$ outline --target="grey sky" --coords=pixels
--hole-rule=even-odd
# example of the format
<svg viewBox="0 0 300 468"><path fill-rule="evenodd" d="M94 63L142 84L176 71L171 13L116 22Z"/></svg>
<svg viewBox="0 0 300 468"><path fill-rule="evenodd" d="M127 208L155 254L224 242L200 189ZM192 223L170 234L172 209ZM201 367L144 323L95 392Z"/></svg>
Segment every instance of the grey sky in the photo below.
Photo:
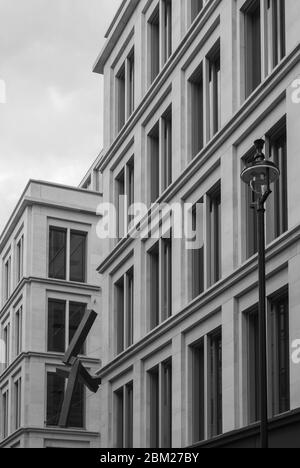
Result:
<svg viewBox="0 0 300 468"><path fill-rule="evenodd" d="M98 153L102 144L102 77L92 73L92 67L104 43L104 35L120 3L120 0L0 0L0 80L5 80L7 91L7 104L0 104L0 160L1 164L0 179L0 230L2 229L29 178L33 178L77 185L87 169Z"/></svg>

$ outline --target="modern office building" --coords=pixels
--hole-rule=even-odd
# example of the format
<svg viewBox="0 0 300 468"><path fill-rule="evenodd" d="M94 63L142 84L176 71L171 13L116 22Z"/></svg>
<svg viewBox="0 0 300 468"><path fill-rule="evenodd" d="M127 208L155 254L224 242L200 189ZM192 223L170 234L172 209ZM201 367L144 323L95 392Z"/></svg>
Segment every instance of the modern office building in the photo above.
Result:
<svg viewBox="0 0 300 468"><path fill-rule="evenodd" d="M123 0L108 31L106 43L93 69L104 76L104 148L77 189L31 182L0 239L2 285L1 334L6 350L7 364L0 377L2 446L76 446L176 448L185 447L256 447L259 442L259 419L258 290L256 221L251 192L240 180L240 173L253 155L253 141L264 136L267 154L282 170L267 207L268 386L269 386L270 445L299 447L300 413L300 363L290 357L300 337L300 185L299 181L300 165L300 46L299 39L300 5L299 0ZM57 427L57 411L64 387L52 374L85 307L92 305L102 318L93 329L85 351L85 365L102 376L102 387L95 397L77 388L73 427L65 431ZM195 233L196 240L175 234L175 229L160 230L159 213L165 204L188 208L184 218ZM105 240L96 235L96 208L101 200L115 206L116 221L109 224L110 234ZM126 210L134 203L140 204L134 213Z"/></svg>
<svg viewBox="0 0 300 468"><path fill-rule="evenodd" d="M79 383L73 397L69 429L58 428L58 421L66 384L65 380L56 375L56 367L62 364L63 355L81 320L87 307L99 312L99 316L82 351L82 362L92 373L99 368L101 351L100 332L101 292L99 278L96 269L102 255L96 233L96 227L99 219L96 215L97 206L101 201L101 195L95 192L42 182L30 181L25 190L0 238L1 291L0 328L1 347L0 382L0 448L41 448L45 447L78 448L100 447L99 423L100 415L100 395L93 395Z"/></svg>
<svg viewBox="0 0 300 468"><path fill-rule="evenodd" d="M101 275L103 316L101 332L103 342L101 403L101 447L127 447L246 446L255 447L259 444L258 339L258 288L256 222L251 191L240 181L240 173L253 155L253 141L263 137L266 141L266 155L280 166L281 176L267 205L267 260L268 356L270 440L272 446L300 446L300 365L291 359L293 346L300 337L300 138L299 125L300 45L299 40L300 4L298 0L124 0L107 33L107 40L93 70L104 76L104 148L89 174L102 177L103 202L115 204L117 211L116 235L102 242L104 255L97 269ZM201 239L196 249L188 248L186 239L166 236L152 225L156 235L147 237L149 214L160 210L153 203L190 204L189 219ZM144 236L128 236L135 229L125 211L133 202L146 204L148 210L137 226ZM89 175L82 182L89 187Z"/></svg>

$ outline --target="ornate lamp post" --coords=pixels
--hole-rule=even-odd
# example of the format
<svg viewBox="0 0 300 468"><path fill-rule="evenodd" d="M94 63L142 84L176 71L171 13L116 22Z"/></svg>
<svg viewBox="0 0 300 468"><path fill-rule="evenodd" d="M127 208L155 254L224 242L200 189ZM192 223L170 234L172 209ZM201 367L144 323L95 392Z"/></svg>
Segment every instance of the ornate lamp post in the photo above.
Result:
<svg viewBox="0 0 300 468"><path fill-rule="evenodd" d="M271 193L271 184L277 181L280 175L278 167L272 162L266 159L263 150L265 143L263 139L255 141L256 154L253 160L244 170L241 175L242 181L246 183L257 196L257 200L255 204L257 215L257 227L259 280L259 351L260 367L259 371L260 375L260 399L261 421L261 448L268 448L268 397L267 374L267 342L266 297L266 274L265 245L265 204Z"/></svg>

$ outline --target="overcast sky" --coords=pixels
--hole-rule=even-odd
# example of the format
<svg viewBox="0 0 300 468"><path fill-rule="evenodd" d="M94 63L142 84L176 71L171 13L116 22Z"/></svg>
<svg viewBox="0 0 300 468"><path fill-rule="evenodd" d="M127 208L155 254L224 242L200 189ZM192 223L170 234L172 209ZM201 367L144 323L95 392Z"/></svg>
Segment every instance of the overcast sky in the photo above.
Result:
<svg viewBox="0 0 300 468"><path fill-rule="evenodd" d="M86 171L101 149L102 141L102 77L92 73L92 67L104 43L104 35L120 3L120 0L0 0L0 79L6 82L6 104L0 104L0 230L2 229L27 183L28 179L32 178L77 185Z"/></svg>

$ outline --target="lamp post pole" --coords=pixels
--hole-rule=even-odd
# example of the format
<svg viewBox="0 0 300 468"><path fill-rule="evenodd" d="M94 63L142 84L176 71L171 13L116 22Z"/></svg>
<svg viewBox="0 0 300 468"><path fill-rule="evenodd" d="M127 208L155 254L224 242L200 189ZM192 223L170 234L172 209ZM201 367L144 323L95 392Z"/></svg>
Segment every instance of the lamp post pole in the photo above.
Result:
<svg viewBox="0 0 300 468"><path fill-rule="evenodd" d="M259 386L260 408L260 438L261 448L269 448L268 425L268 388L267 343L267 325L266 302L266 270L265 237L265 204L271 193L270 185L280 178L280 169L271 161L266 159L263 153L264 140L255 140L256 154L252 161L243 171L240 178L245 182L258 197L255 206L257 214L257 232L258 254L259 286L259 375L260 379Z"/></svg>
<svg viewBox="0 0 300 468"><path fill-rule="evenodd" d="M267 196L264 197L257 201L257 217L258 256L259 278L259 357L260 367L259 371L260 375L260 406L261 428L260 434L261 440L261 448L266 449L268 448L268 403L267 367L267 345L266 294L266 267L265 244L265 203Z"/></svg>

